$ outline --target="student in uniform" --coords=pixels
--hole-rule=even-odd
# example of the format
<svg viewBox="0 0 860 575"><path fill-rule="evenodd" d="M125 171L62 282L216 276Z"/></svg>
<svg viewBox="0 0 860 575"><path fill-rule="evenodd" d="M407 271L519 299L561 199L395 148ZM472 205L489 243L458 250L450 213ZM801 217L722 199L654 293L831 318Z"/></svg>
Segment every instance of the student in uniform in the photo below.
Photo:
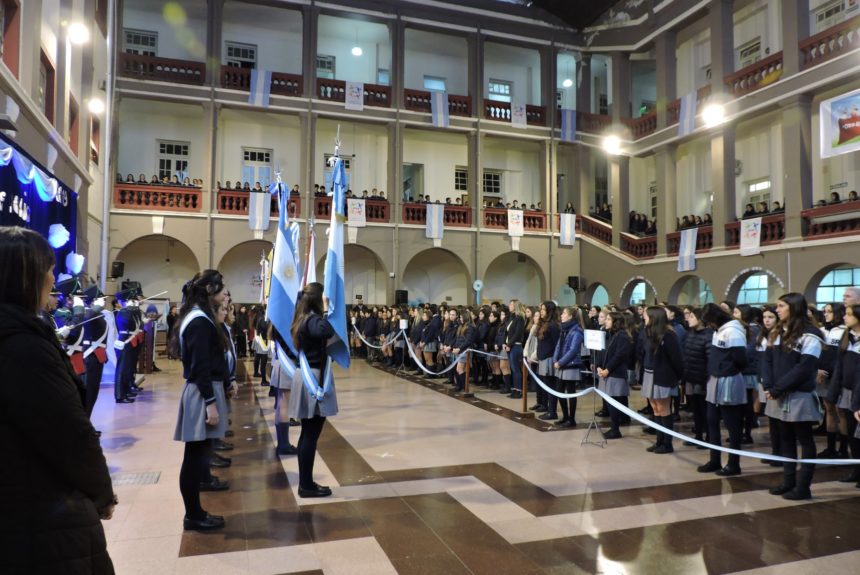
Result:
<svg viewBox="0 0 860 575"><path fill-rule="evenodd" d="M476 328L477 332L476 339L476 348L481 351L487 351L488 337L490 327L488 318L490 309L486 306L482 306L478 311L477 315ZM473 354L473 362L476 369L474 380L476 385L487 386L489 378L489 366L487 356L480 354Z"/></svg>
<svg viewBox="0 0 860 575"><path fill-rule="evenodd" d="M782 455L793 459L797 458L797 447L800 443L802 459L814 459L816 455L813 426L821 421L817 396L815 392L817 368L823 345L820 332L809 319L806 298L800 293L789 293L780 297L776 309L779 321L770 334L763 372L763 383L768 403L774 402L780 422ZM801 464L799 475L795 462L786 462L783 467L783 480L781 484L771 489L770 493L792 500L811 499L810 487L814 474L814 464Z"/></svg>
<svg viewBox="0 0 860 575"><path fill-rule="evenodd" d="M438 368L436 364L436 356L438 349L438 342L442 325L442 320L435 305L431 304L430 308L425 310L423 315L424 321L424 327L422 333L420 346L423 353L424 361L425 365L430 372L437 372Z"/></svg>
<svg viewBox="0 0 860 575"><path fill-rule="evenodd" d="M715 330L708 359L708 381L706 394L708 433L708 443L717 446L721 446L720 419L724 422L729 435L729 444L732 449L741 449L742 420L746 402L746 384L741 371L747 366L747 338L746 329L742 322L733 318L731 313L712 303L703 305L702 322ZM716 472L718 476L732 476L741 474L739 455L729 454L726 467L721 466L721 452L711 448L709 462L698 467L700 473Z"/></svg>
<svg viewBox="0 0 860 575"><path fill-rule="evenodd" d="M275 402L274 410L277 445L276 446L276 455L297 455L297 449L289 442L289 429L290 425L287 407L289 394L292 387L292 376L288 373L289 366L298 369L298 360L281 334L272 325L269 340L274 343L274 352L272 358L272 371L270 392L274 392Z"/></svg>
<svg viewBox="0 0 860 575"><path fill-rule="evenodd" d="M561 331L558 319L558 312L556 304L551 301L545 301L541 305L537 314L538 318L537 329L535 334L536 346L537 374L548 386L557 391L561 391L561 386L557 381L557 374L554 365L554 356L560 337ZM562 418L558 423L559 426L569 427L572 420L571 414L568 409L567 399L560 399L552 394L547 394L547 412L539 418L546 420L558 420L557 405L561 402Z"/></svg>
<svg viewBox="0 0 860 575"><path fill-rule="evenodd" d="M459 325L459 316L457 310L453 308L447 311L447 317L443 325L443 330L441 338L441 345L440 354L443 358L444 364L440 366L440 370L450 366L454 359L455 355L453 352L454 345L457 337L457 332ZM455 370L449 370L447 373L448 384L455 385Z"/></svg>
<svg viewBox="0 0 860 575"><path fill-rule="evenodd" d="M475 346L477 335L477 330L474 324L469 310L463 310L460 314L459 326L456 329L456 335L452 351L453 356L457 356L463 352L473 348ZM457 361L454 392L459 392L464 389L466 377L465 373L466 365L471 360L468 353L457 359Z"/></svg>
<svg viewBox="0 0 860 575"><path fill-rule="evenodd" d="M268 357L268 342L267 337L269 324L265 318L265 313L259 313L256 322L254 340L252 346L254 353L254 377L262 377L261 385L266 386L268 385L266 370Z"/></svg>
<svg viewBox="0 0 860 575"><path fill-rule="evenodd" d="M608 340L606 348L601 356L602 361L596 367L596 372L599 378L599 389L623 405L628 405L629 387L627 375L627 365L633 343L623 314L619 312L610 312L603 323L607 332ZM607 439L617 439L622 437L620 426L622 419L622 412L610 404L608 406L611 424L611 430L603 435Z"/></svg>
<svg viewBox="0 0 860 575"><path fill-rule="evenodd" d="M702 323L702 308L692 308L687 318L688 328L684 346L684 380L686 388L686 396L693 415L693 433L696 439L702 440L707 426L706 421L707 408L705 396L708 379L707 364L714 330ZM705 447L696 446L701 449Z"/></svg>
<svg viewBox="0 0 860 575"><path fill-rule="evenodd" d="M758 395L760 404L764 406L764 413L768 420L769 433L772 455L781 456L782 452L780 438L779 420L776 416L777 402L768 402L763 385L764 358L768 345L768 339L778 320L775 306L767 305L762 308L762 328L756 340L756 348L758 355ZM781 462L765 459L761 459L762 463L775 467L783 467Z"/></svg>
<svg viewBox="0 0 860 575"><path fill-rule="evenodd" d="M758 336L761 331L761 308L755 308L747 304L738 304L733 310L733 318L738 320L746 326L747 332L747 344L746 348L747 358L747 365L742 369L742 374L746 387L746 402L743 415L743 431L741 444L753 444L753 439L751 433L753 428L758 427L758 422L756 408L757 401L758 375L759 371L757 345Z"/></svg>
<svg viewBox="0 0 860 575"><path fill-rule="evenodd" d="M658 306L648 306L643 315L645 325L642 356L643 374L641 394L649 401L653 409L655 422L669 430L673 429L674 423L671 413L671 398L678 393L677 388L683 373L683 357L678 337L669 322L665 309ZM656 434L656 442L647 451L659 454L673 453L672 436L659 431Z"/></svg>
<svg viewBox="0 0 860 575"><path fill-rule="evenodd" d="M854 305L846 308L844 318L846 328L840 341L828 392L828 400L836 407L839 421L840 433L848 438L852 459L860 459L860 437L856 437L858 421L851 410L854 394L860 394L860 367L860 305ZM854 466L850 473L839 481L849 483L856 483L860 488L860 466Z"/></svg>
<svg viewBox="0 0 860 575"><path fill-rule="evenodd" d="M509 323L507 310L503 306L499 306L498 311L499 316L498 325L496 332L496 337L494 345L495 351L499 356L500 383L499 388L500 393L507 394L511 393L511 368L509 355L505 345Z"/></svg>
<svg viewBox="0 0 860 575"><path fill-rule="evenodd" d="M488 332L485 341L485 349L488 353L497 354L496 345L497 333L499 326L498 311L491 310L487 313L488 321ZM487 360L490 380L489 387L490 390L498 390L501 386L501 373L499 357L493 356L487 356Z"/></svg>
<svg viewBox="0 0 860 575"><path fill-rule="evenodd" d="M530 369L534 372L538 372L537 345L537 334L540 322L540 314L533 314L532 319L529 323L529 329L524 348L524 358L528 362ZM532 411L541 412L546 412L548 403L548 395L541 386L537 385L536 392L537 403L529 409ZM529 385L532 386L532 376L529 374Z"/></svg>
<svg viewBox="0 0 860 575"><path fill-rule="evenodd" d="M846 329L844 324L845 306L840 303L826 304L824 309L825 323L821 330L824 338L824 345L819 363L817 379L817 392L822 396L825 409L825 420L827 444L825 449L818 453L818 458L848 458L848 438L841 433L836 403L831 401L829 391L841 342ZM839 447L837 451L837 436L839 440Z"/></svg>
<svg viewBox="0 0 860 575"><path fill-rule="evenodd" d="M522 397L523 384L522 377L523 346L526 334L525 308L519 300L514 299L509 302L509 311L511 315L504 348L508 352L511 371L511 392L507 395L514 400Z"/></svg>

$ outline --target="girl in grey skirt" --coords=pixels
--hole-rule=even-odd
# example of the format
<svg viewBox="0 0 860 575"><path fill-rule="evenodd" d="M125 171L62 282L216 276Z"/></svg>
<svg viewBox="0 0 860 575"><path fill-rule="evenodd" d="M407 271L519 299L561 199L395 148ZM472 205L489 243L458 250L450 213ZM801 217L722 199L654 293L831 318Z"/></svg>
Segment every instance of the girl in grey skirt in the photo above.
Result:
<svg viewBox="0 0 860 575"><path fill-rule="evenodd" d="M627 362L632 345L632 339L626 328L626 320L621 312L610 312L605 320L604 326L609 335L609 340L596 371L599 378L598 389L611 397L626 406L629 394L629 386L627 378ZM603 436L607 439L616 439L621 438L620 427L622 412L609 403L611 430Z"/></svg>
<svg viewBox="0 0 860 575"><path fill-rule="evenodd" d="M844 319L846 328L840 341L828 392L828 400L836 406L841 435L847 437L852 459L860 459L860 438L857 431L858 425L853 405L859 403L854 396L860 397L860 343L860 304L846 307ZM840 481L856 483L860 486L860 466L854 466L851 472Z"/></svg>
<svg viewBox="0 0 860 575"><path fill-rule="evenodd" d="M645 330L643 341L642 363L644 371L641 394L648 399L654 411L654 421L671 431L675 423L671 414L671 398L678 394L678 386L683 374L683 357L678 337L672 328L664 308L656 306L649 306L643 315ZM673 452L672 436L659 431L656 435L656 442L646 450L661 455Z"/></svg>
<svg viewBox="0 0 860 575"><path fill-rule="evenodd" d="M183 287L183 302L171 343L172 352L182 358L185 383L180 402L174 439L186 443L180 475L180 487L185 507L184 529L205 530L223 528L225 523L223 517L207 513L200 504L200 490L211 456L210 439L223 438L226 430L227 410L223 382L228 376L227 355L228 344L224 331L216 326L214 310L226 303L226 292L221 274L216 270L206 270L199 273Z"/></svg>

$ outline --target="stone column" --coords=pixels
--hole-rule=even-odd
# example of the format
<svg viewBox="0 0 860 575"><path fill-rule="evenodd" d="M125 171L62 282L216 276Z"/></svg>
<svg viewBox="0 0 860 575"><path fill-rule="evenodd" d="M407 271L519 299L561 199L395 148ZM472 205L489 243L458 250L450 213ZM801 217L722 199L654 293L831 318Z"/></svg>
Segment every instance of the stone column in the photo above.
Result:
<svg viewBox="0 0 860 575"><path fill-rule="evenodd" d="M577 91L576 98L576 110L588 113L592 113L591 96L591 54L582 53L578 64L578 68L576 72Z"/></svg>
<svg viewBox="0 0 860 575"><path fill-rule="evenodd" d="M541 86L542 100L540 104L545 107L546 126L554 130L558 120L557 116L556 93L557 86L556 73L556 51L553 45L540 49Z"/></svg>
<svg viewBox="0 0 860 575"><path fill-rule="evenodd" d="M576 211L578 215L588 215L591 204L594 200L593 190L595 185L594 176L594 170L592 154L592 148L581 144L577 146L578 203L575 202Z"/></svg>
<svg viewBox="0 0 860 575"><path fill-rule="evenodd" d="M656 104L657 120L657 129L668 127L667 112L667 105L676 99L676 70L677 66L676 57L676 33L672 31L666 31L658 36L656 40L656 82L657 100Z"/></svg>
<svg viewBox="0 0 860 575"><path fill-rule="evenodd" d="M70 129L68 120L69 114L70 91L72 82L70 77L72 52L82 47L71 44L68 39L68 26L61 25L58 31L56 46L54 107L54 126L64 140L68 140L66 136ZM60 22L71 22L73 9L71 0L62 0L60 4ZM38 84L35 89L38 91ZM93 23L88 23L90 27Z"/></svg>
<svg viewBox="0 0 860 575"><path fill-rule="evenodd" d="M206 75L207 84L218 87L220 84L220 78L221 74L220 69L222 62L222 40L223 36L222 29L222 24L224 20L224 0L207 0L207 58Z"/></svg>
<svg viewBox="0 0 860 575"><path fill-rule="evenodd" d="M483 119L483 95L485 90L484 81L484 47L483 38L479 32L468 37L468 93L472 100L472 115Z"/></svg>
<svg viewBox="0 0 860 575"><path fill-rule="evenodd" d="M21 13L19 19L20 56L19 79L21 84L35 103L38 96L40 77L41 46L42 2L22 2L19 7ZM23 33L27 31L35 31L40 33Z"/></svg>
<svg viewBox="0 0 860 575"><path fill-rule="evenodd" d="M781 25L783 52L783 78L796 74L800 71L802 63L799 48L799 42L809 37L809 0L795 0L790 2L782 2L781 9Z"/></svg>
<svg viewBox="0 0 860 575"><path fill-rule="evenodd" d="M319 8L312 6L305 6L302 8L303 30L303 55L302 59L303 65L302 73L303 77L303 94L306 98L316 93L316 61L318 41L318 26ZM309 180L312 187L313 182Z"/></svg>
<svg viewBox="0 0 860 575"><path fill-rule="evenodd" d="M388 199L392 209L394 210L394 216L393 221L400 222L401 214L401 206L403 202L402 170L403 164L403 126L395 121L387 123L388 139L387 161L388 167L387 171L388 175L387 179Z"/></svg>
<svg viewBox="0 0 860 575"><path fill-rule="evenodd" d="M303 145L301 149L299 161L301 166L300 177L301 182L300 185L301 189L304 193L304 197L302 203L301 217L308 218L313 211L313 203L314 201L313 190L315 170L315 144L316 122L317 118L312 112L304 112L299 114L301 130L301 137Z"/></svg>
<svg viewBox="0 0 860 575"><path fill-rule="evenodd" d="M675 231L675 222L677 215L676 149L672 144L658 149L655 154L656 166L657 196L657 254L662 255L667 254L667 243L666 234Z"/></svg>
<svg viewBox="0 0 860 575"><path fill-rule="evenodd" d="M629 207L629 157L619 155L608 157L609 185L609 196L612 209L612 245L617 249L621 250L621 232L626 230Z"/></svg>
<svg viewBox="0 0 860 575"><path fill-rule="evenodd" d="M811 95L798 95L781 102L782 116L781 126L782 132L782 161L784 173L782 175L783 199L785 211L785 240L802 240L803 222L800 216L801 210L811 207L813 203L813 193L811 160L812 154L811 113Z"/></svg>
<svg viewBox="0 0 860 575"><path fill-rule="evenodd" d="M405 52L406 48L405 35L405 24L399 17L389 23L390 36L392 41L391 74L392 106L395 108L404 108L405 68ZM393 189L390 185L388 189Z"/></svg>
<svg viewBox="0 0 860 575"><path fill-rule="evenodd" d="M713 244L714 248L725 248L726 242L725 225L737 219L735 180L735 125L725 124L719 132L711 137L711 185L713 196L713 209L714 233Z"/></svg>
<svg viewBox="0 0 860 575"><path fill-rule="evenodd" d="M711 96L717 96L728 93L728 87L724 84L723 79L734 72L733 19L733 0L712 0L709 10L711 61Z"/></svg>
<svg viewBox="0 0 860 575"><path fill-rule="evenodd" d="M613 52L611 56L612 98L611 113L613 124L619 124L622 118L627 118L631 117L630 103L631 101L631 71L630 62L628 54L620 52Z"/></svg>
<svg viewBox="0 0 860 575"><path fill-rule="evenodd" d="M483 175L482 158L483 136L480 131L476 131L469 134L467 143L468 147L467 151L468 155L468 185L470 201L473 208L473 224L478 228L483 227Z"/></svg>

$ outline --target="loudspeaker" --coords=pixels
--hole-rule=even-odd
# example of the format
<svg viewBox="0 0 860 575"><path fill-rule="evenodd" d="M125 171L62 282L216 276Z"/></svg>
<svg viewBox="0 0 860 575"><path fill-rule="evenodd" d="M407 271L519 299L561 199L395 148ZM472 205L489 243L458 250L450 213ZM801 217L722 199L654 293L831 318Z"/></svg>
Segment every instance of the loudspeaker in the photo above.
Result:
<svg viewBox="0 0 860 575"><path fill-rule="evenodd" d="M111 278L118 278L124 276L124 262L120 261L113 261L111 267Z"/></svg>
<svg viewBox="0 0 860 575"><path fill-rule="evenodd" d="M395 290L395 305L406 305L408 302L408 290Z"/></svg>
<svg viewBox="0 0 860 575"><path fill-rule="evenodd" d="M578 291L580 286L580 280L579 276L569 276L568 279L568 286L575 291Z"/></svg>

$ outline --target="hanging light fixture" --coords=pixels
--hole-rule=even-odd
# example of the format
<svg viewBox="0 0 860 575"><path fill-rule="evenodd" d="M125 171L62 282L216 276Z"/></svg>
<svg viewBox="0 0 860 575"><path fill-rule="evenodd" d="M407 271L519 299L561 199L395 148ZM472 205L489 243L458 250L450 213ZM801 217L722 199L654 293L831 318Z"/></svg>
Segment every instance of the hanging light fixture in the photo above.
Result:
<svg viewBox="0 0 860 575"><path fill-rule="evenodd" d="M362 56L363 52L362 48L358 44L358 27L356 27L355 36L355 44L351 51L352 55L356 57Z"/></svg>

